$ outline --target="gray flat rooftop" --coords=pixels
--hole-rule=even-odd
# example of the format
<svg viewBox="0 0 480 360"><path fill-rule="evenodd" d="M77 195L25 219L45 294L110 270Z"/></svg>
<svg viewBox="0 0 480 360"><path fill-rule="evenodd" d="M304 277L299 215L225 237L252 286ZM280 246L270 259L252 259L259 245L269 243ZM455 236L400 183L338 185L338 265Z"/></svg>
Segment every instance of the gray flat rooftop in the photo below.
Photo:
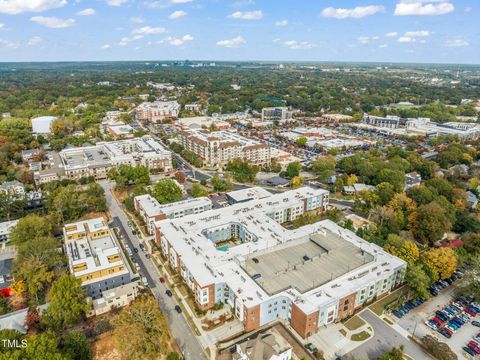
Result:
<svg viewBox="0 0 480 360"><path fill-rule="evenodd" d="M297 242L291 246L281 248L259 255L248 257L242 268L270 295L274 295L291 287L296 288L302 294L312 289L316 288L353 270L374 260L373 256L335 234L331 232L311 235L309 239Z"/></svg>

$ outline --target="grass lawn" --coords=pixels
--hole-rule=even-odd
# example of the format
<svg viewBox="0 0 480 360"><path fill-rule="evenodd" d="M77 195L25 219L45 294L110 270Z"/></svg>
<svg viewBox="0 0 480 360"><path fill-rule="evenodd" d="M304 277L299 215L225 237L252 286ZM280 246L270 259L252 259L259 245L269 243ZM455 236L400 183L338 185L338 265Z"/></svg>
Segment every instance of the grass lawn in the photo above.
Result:
<svg viewBox="0 0 480 360"><path fill-rule="evenodd" d="M346 336L347 332L343 329L340 329L339 332L344 336Z"/></svg>
<svg viewBox="0 0 480 360"><path fill-rule="evenodd" d="M384 321L390 325L393 325L392 321L391 321L387 318L383 318Z"/></svg>
<svg viewBox="0 0 480 360"><path fill-rule="evenodd" d="M365 325L365 323L360 317L356 315L351 318L346 322L344 324L345 327L350 330L355 330L359 328L364 325Z"/></svg>
<svg viewBox="0 0 480 360"><path fill-rule="evenodd" d="M370 310L372 310L376 315L381 316L385 310L387 306L395 305L406 293L407 292L406 288L402 287L389 295L376 302L369 306Z"/></svg>
<svg viewBox="0 0 480 360"><path fill-rule="evenodd" d="M371 336L370 335L368 332L364 331L361 332L353 335L351 337L352 342L353 341L362 341L367 339Z"/></svg>

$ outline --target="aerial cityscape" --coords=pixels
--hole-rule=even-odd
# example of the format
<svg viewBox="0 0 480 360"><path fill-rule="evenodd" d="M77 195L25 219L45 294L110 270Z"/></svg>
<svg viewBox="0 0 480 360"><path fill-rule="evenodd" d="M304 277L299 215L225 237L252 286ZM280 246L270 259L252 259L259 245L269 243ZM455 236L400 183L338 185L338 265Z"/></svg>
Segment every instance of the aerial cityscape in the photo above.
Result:
<svg viewBox="0 0 480 360"><path fill-rule="evenodd" d="M0 359L19 360L470 360L480 358L480 5L475 0L283 0L0 0Z"/></svg>

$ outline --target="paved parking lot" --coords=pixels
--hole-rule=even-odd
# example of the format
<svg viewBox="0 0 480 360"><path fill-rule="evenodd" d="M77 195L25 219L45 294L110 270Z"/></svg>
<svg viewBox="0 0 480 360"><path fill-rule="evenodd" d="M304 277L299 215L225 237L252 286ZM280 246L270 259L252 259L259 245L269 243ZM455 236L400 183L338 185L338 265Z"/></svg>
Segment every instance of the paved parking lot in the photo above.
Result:
<svg viewBox="0 0 480 360"><path fill-rule="evenodd" d="M435 336L441 341L447 343L454 352L458 355L460 359L467 359L472 358L464 352L461 347L465 346L468 341L472 340L473 336L480 332L480 328L475 327L469 323L462 326L449 340L434 330L425 325L425 321L434 316L435 311L440 310L451 302L455 296L454 292L455 286L450 286L441 291L438 296L432 298L428 301L411 311L401 319L392 316L400 326L411 333L420 338L427 334ZM479 322L480 318L478 315L475 319Z"/></svg>

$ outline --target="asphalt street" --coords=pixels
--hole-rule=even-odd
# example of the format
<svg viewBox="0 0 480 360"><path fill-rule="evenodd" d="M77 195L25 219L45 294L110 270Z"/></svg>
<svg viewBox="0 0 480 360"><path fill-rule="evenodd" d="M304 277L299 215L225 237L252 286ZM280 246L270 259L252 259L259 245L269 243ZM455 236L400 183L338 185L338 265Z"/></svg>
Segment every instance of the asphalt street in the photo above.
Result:
<svg viewBox="0 0 480 360"><path fill-rule="evenodd" d="M356 359L376 359L384 353L391 350L393 347L397 347L403 344L405 353L415 360L431 359L431 357L420 348L417 344L412 341L407 339L401 335L368 309L367 309L360 314L360 317L370 324L374 330L374 336L370 339L346 355L341 358L345 360Z"/></svg>
<svg viewBox="0 0 480 360"><path fill-rule="evenodd" d="M150 288L159 305L161 310L167 320L172 335L181 350L185 360L208 360L197 337L187 322L182 314L178 314L175 310L176 303L174 297L168 297L165 292L167 289L165 285L160 283L158 270L151 260L146 258L145 254L139 247L140 243L137 237L133 234L131 229L128 225L128 219L120 206L114 198L110 191L111 186L115 183L107 181L101 181L100 183L104 189L107 202L107 206L111 214L113 221L112 226L118 227L126 242L132 250L135 248L139 249L138 253L133 253L133 258L139 265L141 270L141 274L146 277Z"/></svg>

